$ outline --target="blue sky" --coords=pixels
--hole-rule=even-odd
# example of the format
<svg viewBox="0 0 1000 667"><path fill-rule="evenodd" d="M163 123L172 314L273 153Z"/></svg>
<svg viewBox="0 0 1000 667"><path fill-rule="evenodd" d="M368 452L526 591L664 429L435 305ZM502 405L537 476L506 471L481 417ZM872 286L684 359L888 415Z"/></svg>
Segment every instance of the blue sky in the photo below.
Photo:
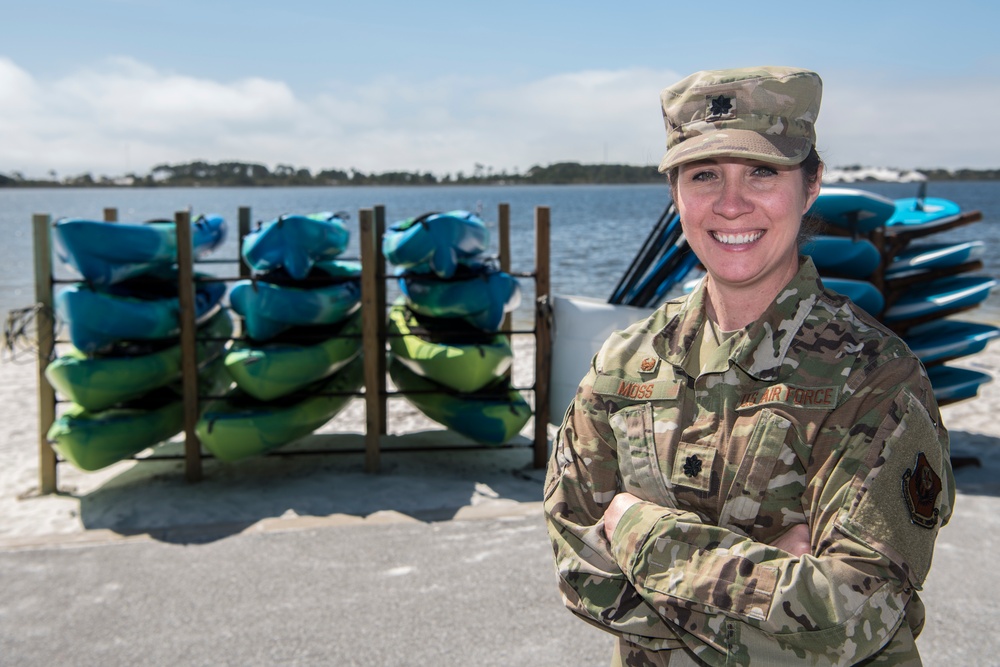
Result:
<svg viewBox="0 0 1000 667"><path fill-rule="evenodd" d="M817 70L825 80L824 101L818 125L820 150L830 166L1000 168L1000 137L988 123L1000 105L1000 10L995 2L822 2L802 3L720 2L500 2L295 1L79 0L0 1L0 173L19 171L29 176L145 172L160 163L237 160L305 167L389 171L472 172L476 164L511 172L560 161L656 164L665 138L658 106L659 90L695 70L765 64L793 65Z"/></svg>

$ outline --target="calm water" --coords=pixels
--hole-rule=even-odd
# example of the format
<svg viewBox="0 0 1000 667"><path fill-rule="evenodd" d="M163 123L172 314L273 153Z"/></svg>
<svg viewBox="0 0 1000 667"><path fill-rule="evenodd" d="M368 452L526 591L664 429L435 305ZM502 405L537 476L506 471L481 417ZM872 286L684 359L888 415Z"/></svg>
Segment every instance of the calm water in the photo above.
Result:
<svg viewBox="0 0 1000 667"><path fill-rule="evenodd" d="M509 203L511 210L512 270L529 272L534 270L534 207L547 206L551 211L551 277L553 293L607 298L670 199L665 185L631 186L501 186L300 188L28 189L0 189L0 314L34 302L31 226L32 213L45 213L54 217L101 219L104 207L117 207L120 221L131 222L155 218L172 218L175 212L190 207L193 213L217 213L227 217L232 234L212 258L233 260L232 264L203 265L199 268L224 277L237 276L236 214L240 206L250 206L253 222L270 220L284 213L307 213L325 210L346 210L356 225L358 209L385 205L387 223L431 211L479 210L494 230L498 203ZM954 242L979 239L988 243L983 274L1000 277L1000 183L993 182L930 183L927 195L953 199L965 209L983 211L983 221L927 239ZM917 185L872 183L856 186L894 198L916 196ZM969 315L973 318L1000 321L1000 290L995 290L985 305ZM535 287L532 280L522 280L524 296L517 320L529 322ZM356 232L344 256L359 256ZM57 277L70 277L66 271L57 268Z"/></svg>

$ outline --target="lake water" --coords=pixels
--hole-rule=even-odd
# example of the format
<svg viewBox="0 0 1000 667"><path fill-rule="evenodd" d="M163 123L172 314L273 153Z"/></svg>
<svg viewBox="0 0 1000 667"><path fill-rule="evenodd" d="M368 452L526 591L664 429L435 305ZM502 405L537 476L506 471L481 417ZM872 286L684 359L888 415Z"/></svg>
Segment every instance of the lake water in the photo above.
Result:
<svg viewBox="0 0 1000 667"><path fill-rule="evenodd" d="M498 203L509 203L511 214L512 271L534 271L534 208L541 205L551 208L551 280L553 293L607 298L670 199L666 185L585 186L487 186L286 188L190 188L0 189L0 314L34 302L31 220L34 213L101 220L104 208L117 208L121 222L173 217L176 211L189 209L194 213L218 213L228 220L231 232L224 245L213 254L213 259L233 259L232 264L203 265L199 268L224 277L237 276L237 210L243 205L251 208L252 222L272 220L280 214L346 210L356 225L359 209L385 205L387 224L430 211L479 210L495 232ZM983 274L1000 277L1000 182L930 182L927 195L954 200L967 210L982 210L982 221L937 235L926 240L955 242L979 239L987 243ZM866 189L893 198L916 196L916 184L867 183L849 186ZM962 317L1000 323L1000 290L995 290L983 307ZM533 280L523 279L524 297L516 318L519 324L530 323L534 292ZM345 257L358 257L357 233L353 233ZM72 277L63 268L56 268L57 278Z"/></svg>

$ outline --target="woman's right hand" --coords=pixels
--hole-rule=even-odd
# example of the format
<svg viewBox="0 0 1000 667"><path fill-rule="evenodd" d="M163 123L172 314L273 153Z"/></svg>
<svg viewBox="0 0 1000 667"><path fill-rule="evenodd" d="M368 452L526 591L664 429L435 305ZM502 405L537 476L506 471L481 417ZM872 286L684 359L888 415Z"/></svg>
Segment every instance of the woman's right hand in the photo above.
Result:
<svg viewBox="0 0 1000 667"><path fill-rule="evenodd" d="M770 544L796 556L800 556L811 553L810 536L809 528L807 524L796 524Z"/></svg>

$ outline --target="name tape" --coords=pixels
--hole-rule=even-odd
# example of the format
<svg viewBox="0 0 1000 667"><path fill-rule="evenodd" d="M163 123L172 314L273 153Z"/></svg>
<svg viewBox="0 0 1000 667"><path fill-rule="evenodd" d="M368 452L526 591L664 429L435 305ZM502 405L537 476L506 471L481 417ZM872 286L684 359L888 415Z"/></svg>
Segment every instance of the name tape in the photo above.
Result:
<svg viewBox="0 0 1000 667"><path fill-rule="evenodd" d="M640 380L632 380L608 376L600 376L595 380L594 392L603 395L611 395L633 400L677 399L680 383L675 381L654 381L644 382Z"/></svg>

